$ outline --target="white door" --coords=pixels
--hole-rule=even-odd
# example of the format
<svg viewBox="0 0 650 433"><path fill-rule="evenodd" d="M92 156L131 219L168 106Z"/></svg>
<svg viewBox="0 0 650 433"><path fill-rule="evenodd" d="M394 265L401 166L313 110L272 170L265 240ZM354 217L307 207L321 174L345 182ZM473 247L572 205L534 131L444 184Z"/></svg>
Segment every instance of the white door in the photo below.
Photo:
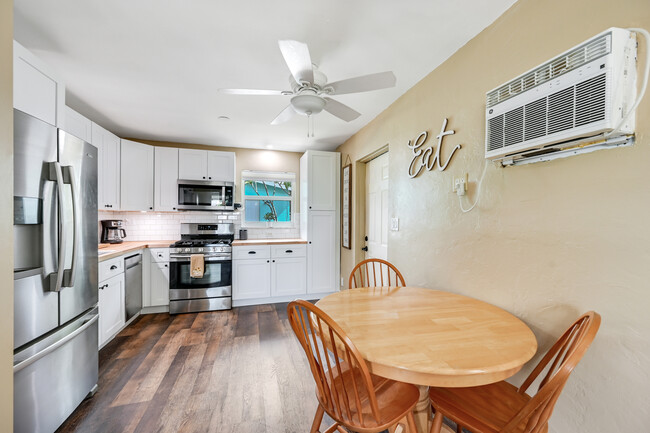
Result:
<svg viewBox="0 0 650 433"><path fill-rule="evenodd" d="M366 168L366 228L367 244L366 259L371 258L377 258L387 260L387 243L389 222L388 217L389 183L389 153L385 153L367 163Z"/></svg>
<svg viewBox="0 0 650 433"><path fill-rule="evenodd" d="M121 210L130 211L146 211L153 210L154 188L154 150L152 146L127 140L121 140L120 188Z"/></svg>
<svg viewBox="0 0 650 433"><path fill-rule="evenodd" d="M270 297L271 294L270 285L271 280L270 275L270 259L253 259L249 260L233 260L233 288L232 299L235 300L249 299Z"/></svg>
<svg viewBox="0 0 650 433"><path fill-rule="evenodd" d="M338 236L337 232L338 220L337 215L335 211L310 211L308 218L308 267L307 276L308 280L307 293L325 293L337 291L339 287L337 272L339 264L337 260L336 250L338 247Z"/></svg>
<svg viewBox="0 0 650 433"><path fill-rule="evenodd" d="M147 306L165 306L169 305L169 263L155 263L151 263L150 272L150 299Z"/></svg>
<svg viewBox="0 0 650 433"><path fill-rule="evenodd" d="M178 175L180 180L207 180L207 151L203 150L189 149L179 149L179 160Z"/></svg>
<svg viewBox="0 0 650 433"><path fill-rule="evenodd" d="M216 181L235 182L235 154L231 152L207 151L207 167L208 180Z"/></svg>
<svg viewBox="0 0 650 433"><path fill-rule="evenodd" d="M106 342L121 329L125 322L125 302L124 297L125 295L124 274L122 273L100 283L98 292L99 320L99 346L101 346Z"/></svg>
<svg viewBox="0 0 650 433"><path fill-rule="evenodd" d="M306 293L306 261L305 257L285 257L272 259L271 278L272 278L271 291L271 296L279 296L298 295Z"/></svg>
<svg viewBox="0 0 650 433"><path fill-rule="evenodd" d="M314 151L309 154L308 177L308 202L309 210L320 211L329 210L333 211L337 209L338 201L340 155L335 152L322 152Z"/></svg>
<svg viewBox="0 0 650 433"><path fill-rule="evenodd" d="M154 207L156 211L175 211L178 204L178 187L177 183L178 177L178 149L174 148L160 147L156 147L154 152L155 162L155 194Z"/></svg>
<svg viewBox="0 0 650 433"><path fill-rule="evenodd" d="M98 148L98 208L104 210L120 210L120 138L94 123L92 123L91 139L91 143Z"/></svg>

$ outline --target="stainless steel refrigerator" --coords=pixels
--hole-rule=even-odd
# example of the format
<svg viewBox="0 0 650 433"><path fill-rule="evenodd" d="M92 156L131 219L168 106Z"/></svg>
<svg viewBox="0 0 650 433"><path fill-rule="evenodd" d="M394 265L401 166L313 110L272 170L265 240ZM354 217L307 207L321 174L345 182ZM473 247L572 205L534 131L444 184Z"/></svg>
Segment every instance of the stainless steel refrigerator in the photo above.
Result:
<svg viewBox="0 0 650 433"><path fill-rule="evenodd" d="M18 110L14 110L14 384L14 432L54 432L94 388L98 379L97 206L97 149L88 143Z"/></svg>

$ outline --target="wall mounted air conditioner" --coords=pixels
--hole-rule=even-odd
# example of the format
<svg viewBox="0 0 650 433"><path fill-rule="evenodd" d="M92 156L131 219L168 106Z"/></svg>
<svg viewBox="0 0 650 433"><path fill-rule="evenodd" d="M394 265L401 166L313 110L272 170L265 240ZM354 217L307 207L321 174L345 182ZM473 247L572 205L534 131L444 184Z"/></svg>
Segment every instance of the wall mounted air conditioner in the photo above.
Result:
<svg viewBox="0 0 650 433"><path fill-rule="evenodd" d="M618 28L611 28L545 63L486 93L486 137L485 158L492 160L500 160L504 165L523 158L529 158L573 148L583 148L589 144L634 133L635 123L634 112L627 116L623 124L619 125L634 103L636 94L636 33ZM610 138L604 135L616 129Z"/></svg>

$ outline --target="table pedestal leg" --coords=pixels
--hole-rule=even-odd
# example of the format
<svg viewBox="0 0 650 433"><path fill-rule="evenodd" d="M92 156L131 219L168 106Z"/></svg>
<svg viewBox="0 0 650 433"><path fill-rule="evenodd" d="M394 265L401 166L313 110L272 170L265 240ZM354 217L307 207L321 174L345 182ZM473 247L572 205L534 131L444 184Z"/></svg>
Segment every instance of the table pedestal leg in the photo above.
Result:
<svg viewBox="0 0 650 433"><path fill-rule="evenodd" d="M420 393L420 397L415 407L414 413L416 425L419 433L429 433L429 421L431 417L431 407L428 394L429 388L428 386L418 386Z"/></svg>

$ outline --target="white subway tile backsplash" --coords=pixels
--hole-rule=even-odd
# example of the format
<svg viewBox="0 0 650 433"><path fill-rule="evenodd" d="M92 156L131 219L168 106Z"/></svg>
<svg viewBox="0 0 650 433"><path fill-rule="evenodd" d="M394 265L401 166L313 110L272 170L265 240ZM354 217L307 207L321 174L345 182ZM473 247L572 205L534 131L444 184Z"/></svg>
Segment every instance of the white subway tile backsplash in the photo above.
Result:
<svg viewBox="0 0 650 433"><path fill-rule="evenodd" d="M241 227L241 212L180 212L176 213L168 212L161 213L151 212L146 213L138 212L114 212L98 211L98 220L113 219L123 220L125 230L127 234L125 241L174 240L180 239L180 223L196 223L209 222L234 224L235 238L239 238L239 231ZM255 228L248 228L248 239L285 238L296 238L300 237L299 227L287 229ZM101 238L101 224L98 222L98 231Z"/></svg>

